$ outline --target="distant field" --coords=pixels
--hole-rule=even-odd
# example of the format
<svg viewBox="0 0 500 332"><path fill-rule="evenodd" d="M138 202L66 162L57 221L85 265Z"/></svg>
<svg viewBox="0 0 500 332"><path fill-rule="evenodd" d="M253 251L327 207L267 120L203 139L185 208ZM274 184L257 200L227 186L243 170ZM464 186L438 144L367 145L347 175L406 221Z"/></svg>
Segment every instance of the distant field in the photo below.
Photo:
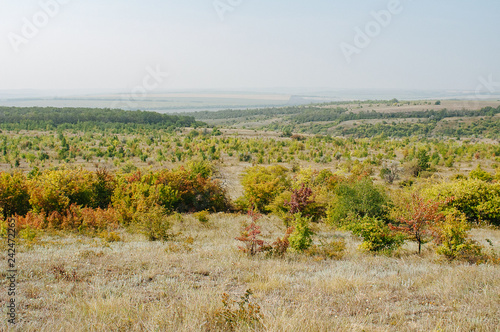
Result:
<svg viewBox="0 0 500 332"><path fill-rule="evenodd" d="M198 110L214 110L230 108L244 108L276 106L288 105L291 95L265 94L229 94L217 93L213 94L207 93L168 93L166 94L149 94L144 97L127 94L90 95L82 97L46 98L0 100L0 105L5 106L30 107L36 106L43 107L75 107L98 108L119 108L129 110L152 110L162 112L193 111Z"/></svg>
<svg viewBox="0 0 500 332"><path fill-rule="evenodd" d="M247 93L249 94L237 93L232 94L228 93L165 93L163 94L157 94L151 95L152 98L159 99L181 98L186 99L194 98L195 99L205 99L209 100L214 99L223 99L264 100L289 101L291 95L265 94L255 94ZM103 95L102 98L109 99L115 99L120 98L121 95L115 94L109 95Z"/></svg>

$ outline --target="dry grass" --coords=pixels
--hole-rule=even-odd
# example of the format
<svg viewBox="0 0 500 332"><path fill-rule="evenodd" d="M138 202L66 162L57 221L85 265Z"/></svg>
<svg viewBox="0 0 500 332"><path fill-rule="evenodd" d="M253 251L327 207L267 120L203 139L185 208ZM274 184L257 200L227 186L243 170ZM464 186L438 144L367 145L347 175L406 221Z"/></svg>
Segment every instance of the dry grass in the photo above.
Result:
<svg viewBox="0 0 500 332"><path fill-rule="evenodd" d="M404 248L396 257L374 256L356 251L359 240L346 233L335 232L322 225L316 226L317 238L345 237L348 251L342 260L317 260L312 257L290 254L283 258L247 257L238 252L235 238L248 217L220 214L211 216L208 224L202 224L190 215L174 226L173 232L180 233L172 242L147 242L142 236L120 233L124 241L107 244L99 239L55 234L42 236L34 246L18 245L18 313L20 320L16 327L17 331L205 331L222 305L222 294L226 293L236 301L249 288L255 293L249 300L260 307L263 318L259 330L279 331L497 331L500 324L500 266L446 263L436 258L429 250L421 256L413 254L415 247ZM278 219L266 218L259 221L266 239L271 240L283 234L284 228ZM500 230L477 229L472 234L483 243L487 237L497 246L500 242ZM1 305L5 308L7 281L2 273ZM243 324L235 324L235 330L251 330ZM0 257L5 261L6 251L3 246ZM8 330L4 318L0 329Z"/></svg>

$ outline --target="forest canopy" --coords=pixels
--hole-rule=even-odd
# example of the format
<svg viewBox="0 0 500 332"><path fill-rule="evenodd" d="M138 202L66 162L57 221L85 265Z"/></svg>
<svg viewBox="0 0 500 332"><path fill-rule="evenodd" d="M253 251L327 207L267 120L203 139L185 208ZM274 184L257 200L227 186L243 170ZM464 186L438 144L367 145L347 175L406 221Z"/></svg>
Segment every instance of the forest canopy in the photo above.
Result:
<svg viewBox="0 0 500 332"><path fill-rule="evenodd" d="M197 127L204 124L195 120L194 117L182 115L168 115L155 112L139 111L127 111L118 109L76 108L31 107L0 107L0 124L3 129L39 129L43 130L54 127L86 125L87 126L106 126L129 125L149 126L154 128L183 127Z"/></svg>

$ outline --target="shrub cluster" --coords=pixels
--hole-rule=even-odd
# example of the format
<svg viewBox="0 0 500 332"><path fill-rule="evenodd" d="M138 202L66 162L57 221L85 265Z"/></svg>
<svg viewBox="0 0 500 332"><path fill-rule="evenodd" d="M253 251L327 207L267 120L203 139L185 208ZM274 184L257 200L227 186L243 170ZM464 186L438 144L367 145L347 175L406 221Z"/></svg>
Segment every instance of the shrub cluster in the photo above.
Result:
<svg viewBox="0 0 500 332"><path fill-rule="evenodd" d="M19 227L23 228L29 226L40 230L44 228L100 231L115 227L120 224L124 226L132 226L145 233L152 240L163 239L168 236L166 231L170 226L165 216L172 212L226 211L230 206L225 190L217 180L212 179L212 166L205 162L193 162L185 168L181 167L177 169L143 173L139 171L131 174L112 174L104 170L90 171L82 169L62 169L31 173L27 176L20 173L0 173L0 209L3 217L18 216Z"/></svg>
<svg viewBox="0 0 500 332"><path fill-rule="evenodd" d="M480 223L484 222L493 225L500 226L500 182L488 182L477 178L475 179L459 179L455 181L442 183L433 186L425 190L425 194L429 197L437 199L441 199L454 197L447 205L448 208L453 208L463 213L466 217L468 222L475 223Z"/></svg>
<svg viewBox="0 0 500 332"><path fill-rule="evenodd" d="M399 189L389 195L383 187L374 184L365 171L348 176L334 174L327 170L319 172L308 169L297 169L293 173L279 166L266 167L256 166L247 169L243 181L245 192L244 196L240 201L252 202L257 209L265 213L271 212L282 218L286 226L290 227L286 237L286 248L298 252L317 252L324 249L325 245L319 246L314 244L310 222L323 220L332 226L351 231L363 239L360 248L366 251L388 253L399 248L407 241L414 241L418 246L418 253L421 253L423 245L431 241L436 252L450 260L457 259L473 262L484 261L483 248L469 238L468 232L471 222L484 222L496 225L500 224L500 184L483 174L479 167L471 173L470 179L459 178L452 182L431 185L420 191L416 188ZM255 252L264 251L267 245L261 240ZM254 224L255 230L253 244L258 243L257 236L261 230Z"/></svg>
<svg viewBox="0 0 500 332"><path fill-rule="evenodd" d="M267 167L255 166L247 169L243 177L242 182L245 192L244 198L240 201L241 206L246 209L250 206L252 206L259 211L264 212L270 212L269 204L271 204L275 198L289 187L291 183L288 174L288 170L282 166L271 166Z"/></svg>
<svg viewBox="0 0 500 332"><path fill-rule="evenodd" d="M402 234L392 231L386 223L378 219L367 216L358 221L349 224L345 227L352 231L354 234L362 237L363 241L360 248L367 251L376 252L381 251L390 252L400 247L404 243L405 238Z"/></svg>

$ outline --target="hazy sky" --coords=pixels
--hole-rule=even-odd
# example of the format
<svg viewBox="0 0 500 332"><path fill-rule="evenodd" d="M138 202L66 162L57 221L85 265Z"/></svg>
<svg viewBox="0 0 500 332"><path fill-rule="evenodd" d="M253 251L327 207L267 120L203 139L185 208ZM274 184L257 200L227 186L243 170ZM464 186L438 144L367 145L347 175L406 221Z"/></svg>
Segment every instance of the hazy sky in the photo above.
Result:
<svg viewBox="0 0 500 332"><path fill-rule="evenodd" d="M94 88L129 90L138 86L153 90L182 89L237 89L288 87L326 88L476 89L480 77L492 75L493 81L500 82L500 0L383 0L309 0L85 0L0 0L0 89L71 89ZM379 12L379 24L375 19L373 12Z"/></svg>

